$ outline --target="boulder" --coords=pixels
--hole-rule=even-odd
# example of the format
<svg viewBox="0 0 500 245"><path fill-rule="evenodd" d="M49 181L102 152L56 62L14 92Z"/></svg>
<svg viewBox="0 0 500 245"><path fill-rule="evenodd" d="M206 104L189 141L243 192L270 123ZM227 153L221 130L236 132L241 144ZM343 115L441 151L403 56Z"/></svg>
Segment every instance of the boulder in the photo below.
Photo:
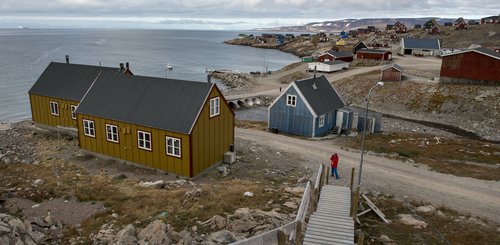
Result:
<svg viewBox="0 0 500 245"><path fill-rule="evenodd" d="M102 225L100 229L96 235L92 238L93 242L94 245L107 244L111 243L115 238L115 229L113 224L111 224L107 223L107 224Z"/></svg>
<svg viewBox="0 0 500 245"><path fill-rule="evenodd" d="M209 235L208 238L209 241L214 242L218 244L226 244L231 243L236 241L235 235L231 232L227 230L220 230L222 231L215 232Z"/></svg>
<svg viewBox="0 0 500 245"><path fill-rule="evenodd" d="M228 230L236 233L240 233L251 232L253 229L255 227L259 225L260 224L252 220L238 219L239 220L235 220L228 224Z"/></svg>
<svg viewBox="0 0 500 245"><path fill-rule="evenodd" d="M193 239L191 235L191 233L186 230L182 230L179 234L179 243L177 244L188 245L193 244Z"/></svg>
<svg viewBox="0 0 500 245"><path fill-rule="evenodd" d="M411 226L418 229L426 228L427 227L427 223L426 222L415 219L411 214L400 214L398 215L399 219L399 222L403 224Z"/></svg>
<svg viewBox="0 0 500 245"><path fill-rule="evenodd" d="M282 205L288 207L292 209L297 209L298 207L298 205L296 203L292 202L286 202Z"/></svg>
<svg viewBox="0 0 500 245"><path fill-rule="evenodd" d="M41 179L38 179L33 182L33 186L37 186L45 184L43 183L45 182Z"/></svg>
<svg viewBox="0 0 500 245"><path fill-rule="evenodd" d="M302 177L297 180L297 184L299 184L306 183L309 179L309 177L308 176L304 176Z"/></svg>
<svg viewBox="0 0 500 245"><path fill-rule="evenodd" d="M385 235L382 235L376 239L382 244L385 245L397 245L397 243L396 243L391 239L387 236Z"/></svg>
<svg viewBox="0 0 500 245"><path fill-rule="evenodd" d="M304 192L305 188L301 187L287 187L283 189L285 190L283 191L293 194L301 195Z"/></svg>
<svg viewBox="0 0 500 245"><path fill-rule="evenodd" d="M162 188L163 188L165 184L163 180L157 180L159 181L151 182L141 182L140 181L139 186L144 187Z"/></svg>
<svg viewBox="0 0 500 245"><path fill-rule="evenodd" d="M137 237L139 240L139 244L157 245L164 244L172 244L171 238L169 237L168 230L168 226L161 220L155 220L142 230L139 233Z"/></svg>
<svg viewBox="0 0 500 245"><path fill-rule="evenodd" d="M430 205L426 205L424 206L420 206L416 208L416 211L420 213L433 213L437 210L432 206Z"/></svg>
<svg viewBox="0 0 500 245"><path fill-rule="evenodd" d="M210 229L214 229L221 230L225 228L227 223L225 218L219 215L216 215L211 218L210 219L200 223L199 224L205 227L210 227Z"/></svg>
<svg viewBox="0 0 500 245"><path fill-rule="evenodd" d="M135 244L137 243L137 239L135 236L136 231L135 227L131 224L128 225L117 233L115 238L115 242L111 244L120 245L124 245Z"/></svg>
<svg viewBox="0 0 500 245"><path fill-rule="evenodd" d="M183 204L185 204L190 201L197 197L198 197L202 196L203 192L204 191L200 188L195 188L197 189L189 189L185 191L184 197Z"/></svg>

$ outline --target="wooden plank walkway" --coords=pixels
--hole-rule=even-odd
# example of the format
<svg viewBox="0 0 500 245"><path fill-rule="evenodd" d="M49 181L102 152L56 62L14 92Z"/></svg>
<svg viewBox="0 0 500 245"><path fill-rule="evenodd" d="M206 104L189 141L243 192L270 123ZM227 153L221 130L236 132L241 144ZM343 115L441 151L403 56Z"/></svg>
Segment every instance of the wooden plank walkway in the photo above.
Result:
<svg viewBox="0 0 500 245"><path fill-rule="evenodd" d="M306 245L331 244L337 244L341 245L354 244L354 222L351 216L350 218L351 200L351 193L349 187L344 187L329 185L324 185L321 191L317 209L310 217L308 222L303 244Z"/></svg>

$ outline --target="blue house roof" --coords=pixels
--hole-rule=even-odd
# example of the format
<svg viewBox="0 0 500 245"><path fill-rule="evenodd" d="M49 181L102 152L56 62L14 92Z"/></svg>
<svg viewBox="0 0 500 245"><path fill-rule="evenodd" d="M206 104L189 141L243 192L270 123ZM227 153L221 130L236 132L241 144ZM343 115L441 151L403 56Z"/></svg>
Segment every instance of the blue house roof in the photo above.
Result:
<svg viewBox="0 0 500 245"><path fill-rule="evenodd" d="M321 77L312 78L296 81L294 82L300 91L304 98L303 99L309 104L313 111L317 115L321 115L335 110L341 108L345 106L345 104L340 97L337 92L333 87L325 76L319 76Z"/></svg>

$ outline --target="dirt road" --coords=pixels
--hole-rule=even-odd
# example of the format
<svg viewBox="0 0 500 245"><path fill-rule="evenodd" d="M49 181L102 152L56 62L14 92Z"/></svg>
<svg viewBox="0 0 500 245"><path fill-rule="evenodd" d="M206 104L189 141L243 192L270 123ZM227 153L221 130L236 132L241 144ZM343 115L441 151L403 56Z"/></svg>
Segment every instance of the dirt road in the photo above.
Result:
<svg viewBox="0 0 500 245"><path fill-rule="evenodd" d="M416 201L429 202L436 206L445 206L456 210L462 213L469 213L475 216L483 217L500 224L500 181L486 181L461 177L429 171L422 166L365 154L363 166L362 188L368 191L372 190L381 192L387 195L393 195L400 198L406 196ZM254 130L236 128L236 138L254 141L266 147L274 148L278 151L285 152L292 152L299 155L302 159L297 159L297 164L314 164L310 167L316 169L318 163L327 163L331 152L337 152L340 156L340 162L339 167L341 179L335 182L336 185L348 186L350 171L352 167L358 168L360 157L359 152L350 152L342 150L339 145L333 145L332 141L315 141L300 139Z"/></svg>

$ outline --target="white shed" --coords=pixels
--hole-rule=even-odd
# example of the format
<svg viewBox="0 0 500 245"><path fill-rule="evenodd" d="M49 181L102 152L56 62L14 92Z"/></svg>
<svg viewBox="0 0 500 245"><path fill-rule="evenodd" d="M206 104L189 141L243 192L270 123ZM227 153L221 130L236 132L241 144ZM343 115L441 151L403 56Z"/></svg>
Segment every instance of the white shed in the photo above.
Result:
<svg viewBox="0 0 500 245"><path fill-rule="evenodd" d="M343 69L347 69L349 66L349 62L342 61L338 60L333 60L335 61L321 62L312 62L308 64L309 66L308 70L310 71L314 71L315 70L319 72L331 72L338 71Z"/></svg>

